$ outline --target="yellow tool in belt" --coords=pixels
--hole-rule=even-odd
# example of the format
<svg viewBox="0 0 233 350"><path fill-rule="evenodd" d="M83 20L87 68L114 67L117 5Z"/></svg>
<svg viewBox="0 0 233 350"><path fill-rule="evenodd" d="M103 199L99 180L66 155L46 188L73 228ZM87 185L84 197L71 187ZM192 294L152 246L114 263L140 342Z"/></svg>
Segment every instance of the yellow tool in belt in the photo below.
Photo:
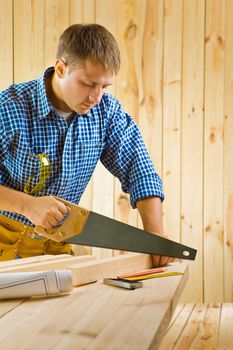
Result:
<svg viewBox="0 0 233 350"><path fill-rule="evenodd" d="M50 176L50 161L47 155L43 154L38 154L37 157L39 158L40 162L40 169L39 180L37 184L31 189L31 183L34 176L35 175L30 176L27 181L24 188L24 192L28 194L35 194L39 192L45 188L45 183L46 179Z"/></svg>

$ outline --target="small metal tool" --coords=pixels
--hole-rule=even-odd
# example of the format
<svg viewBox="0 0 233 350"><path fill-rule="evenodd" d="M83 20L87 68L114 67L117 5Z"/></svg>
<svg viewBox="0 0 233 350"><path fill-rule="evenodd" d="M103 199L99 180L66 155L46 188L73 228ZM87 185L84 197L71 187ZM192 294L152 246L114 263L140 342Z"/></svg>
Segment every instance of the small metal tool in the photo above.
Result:
<svg viewBox="0 0 233 350"><path fill-rule="evenodd" d="M143 283L142 282L126 280L117 278L104 278L103 281L104 284L107 284L119 287L128 289L133 290L137 288L141 288L143 285Z"/></svg>

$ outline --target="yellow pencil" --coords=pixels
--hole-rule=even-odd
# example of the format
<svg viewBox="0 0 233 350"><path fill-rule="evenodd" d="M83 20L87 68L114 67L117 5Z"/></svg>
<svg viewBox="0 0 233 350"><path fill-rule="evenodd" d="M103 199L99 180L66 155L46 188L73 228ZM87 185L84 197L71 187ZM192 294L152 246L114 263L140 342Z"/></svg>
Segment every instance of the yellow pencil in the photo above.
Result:
<svg viewBox="0 0 233 350"><path fill-rule="evenodd" d="M174 271L172 272L158 273L154 274L138 276L125 278L123 279L133 281L139 280L137 281L141 280L154 278L167 277L171 276L182 275L183 273L184 272Z"/></svg>

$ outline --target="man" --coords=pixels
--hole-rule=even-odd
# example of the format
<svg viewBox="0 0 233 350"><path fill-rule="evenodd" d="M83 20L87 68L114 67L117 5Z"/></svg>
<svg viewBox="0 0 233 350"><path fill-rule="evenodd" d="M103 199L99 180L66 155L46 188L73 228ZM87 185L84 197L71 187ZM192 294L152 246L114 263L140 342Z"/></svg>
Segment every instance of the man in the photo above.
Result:
<svg viewBox="0 0 233 350"><path fill-rule="evenodd" d="M38 80L13 85L0 94L0 125L1 129L0 146L0 259L4 260L43 254L71 253L69 244L54 242L33 233L34 226L39 225L48 229L60 222L68 212L68 208L54 196L78 203L99 159L110 172L120 180L123 191L130 193L132 207L137 207L142 218L145 230L158 234L163 234L161 206L163 195L160 178L156 173L145 147L138 128L131 117L125 113L117 100L105 91L112 84L114 76L120 69L120 53L115 39L104 27L95 24L85 25L76 24L66 29L60 38L55 65L47 69ZM173 260L167 257L153 256L154 266L164 265Z"/></svg>

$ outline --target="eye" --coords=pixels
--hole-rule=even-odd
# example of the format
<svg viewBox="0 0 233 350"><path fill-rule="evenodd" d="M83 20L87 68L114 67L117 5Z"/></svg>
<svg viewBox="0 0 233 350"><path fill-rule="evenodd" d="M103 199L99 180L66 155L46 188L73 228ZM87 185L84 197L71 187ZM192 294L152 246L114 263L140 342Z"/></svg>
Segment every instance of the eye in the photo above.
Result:
<svg viewBox="0 0 233 350"><path fill-rule="evenodd" d="M82 84L86 87L92 88L93 86L93 84L85 83L87 82L82 82Z"/></svg>

